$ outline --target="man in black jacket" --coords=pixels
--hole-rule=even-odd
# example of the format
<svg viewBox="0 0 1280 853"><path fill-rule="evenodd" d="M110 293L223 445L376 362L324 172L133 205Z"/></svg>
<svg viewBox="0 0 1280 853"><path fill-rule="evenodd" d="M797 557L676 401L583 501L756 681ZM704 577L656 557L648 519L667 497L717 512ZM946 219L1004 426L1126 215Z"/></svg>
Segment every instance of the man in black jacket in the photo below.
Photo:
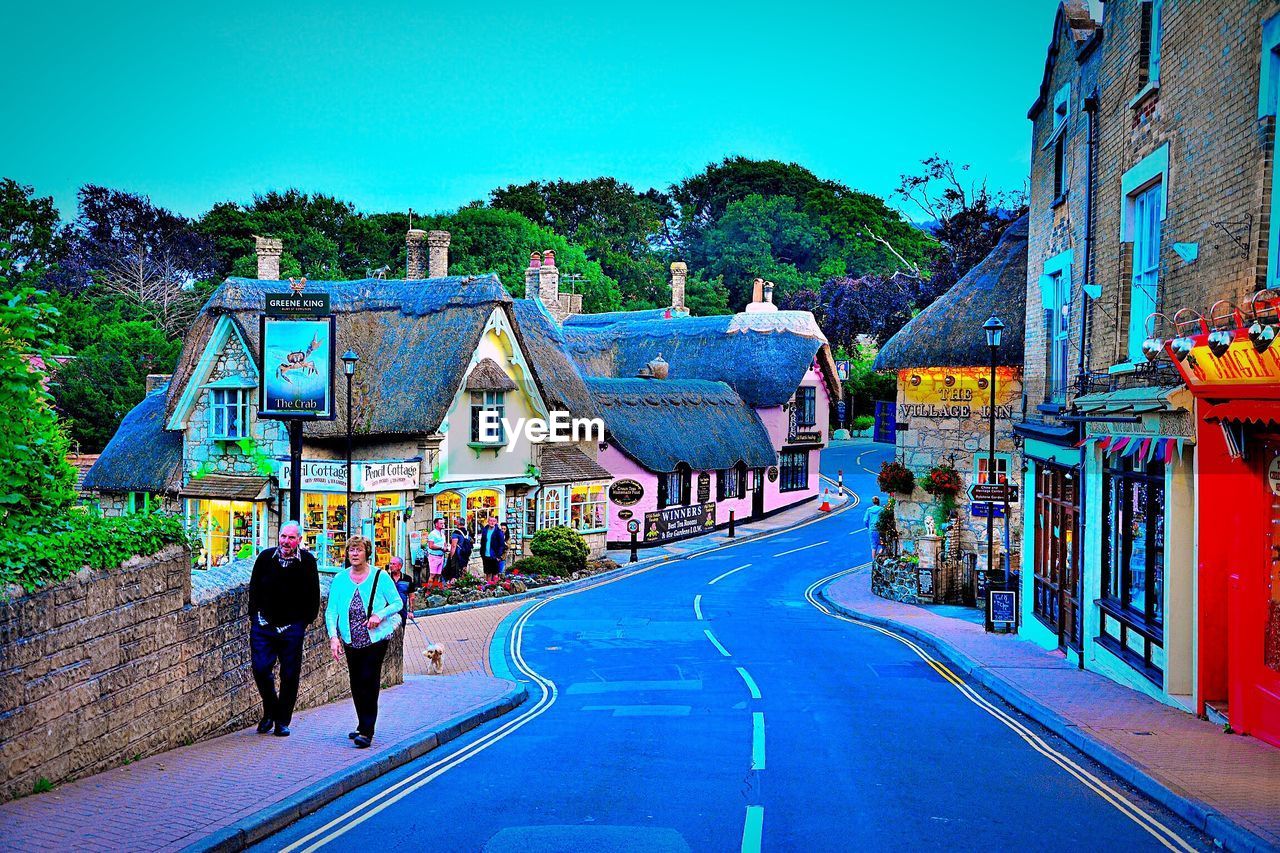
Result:
<svg viewBox="0 0 1280 853"><path fill-rule="evenodd" d="M289 727L298 692L304 640L307 628L318 616L320 605L319 573L315 556L301 548L301 530L296 521L283 524L279 533L279 547L264 550L255 561L249 587L250 638L253 674L263 702L263 716L257 727L258 734L266 734L274 727L274 735L282 737L290 735ZM273 673L277 659L280 664L280 689L277 695Z"/></svg>

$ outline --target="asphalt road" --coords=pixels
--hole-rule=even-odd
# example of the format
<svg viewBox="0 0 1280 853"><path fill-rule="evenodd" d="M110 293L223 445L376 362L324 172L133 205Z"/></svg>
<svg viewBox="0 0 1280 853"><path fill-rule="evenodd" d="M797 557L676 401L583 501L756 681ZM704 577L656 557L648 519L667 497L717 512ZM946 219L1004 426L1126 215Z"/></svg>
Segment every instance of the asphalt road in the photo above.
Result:
<svg viewBox="0 0 1280 853"><path fill-rule="evenodd" d="M1207 841L1175 817L1130 790L1034 723L1016 717L1044 739L1051 755L1040 753L894 638L819 611L806 595L816 581L869 560L860 506L805 527L669 564L609 584L526 607L515 618L515 672L529 681L530 701L516 711L335 802L261 844L260 849L508 851L850 850L919 848L1061 851L1207 849ZM844 469L846 486L869 499L882 450L859 444L823 452L824 472ZM1056 751L1103 780L1102 794L1085 786L1051 757ZM1134 810L1157 820L1189 846L1150 830ZM976 693L1008 711L999 701L974 686Z"/></svg>

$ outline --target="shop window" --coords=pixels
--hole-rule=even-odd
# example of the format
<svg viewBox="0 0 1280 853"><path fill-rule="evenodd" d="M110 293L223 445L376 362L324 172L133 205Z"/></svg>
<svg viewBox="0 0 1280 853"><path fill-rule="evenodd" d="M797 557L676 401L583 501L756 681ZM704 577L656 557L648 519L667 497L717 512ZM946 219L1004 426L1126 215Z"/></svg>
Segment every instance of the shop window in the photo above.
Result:
<svg viewBox="0 0 1280 853"><path fill-rule="evenodd" d="M808 488L809 471L809 451L785 451L780 454L780 471L779 492L787 492L804 490Z"/></svg>
<svg viewBox="0 0 1280 853"><path fill-rule="evenodd" d="M256 554L261 525L265 522L258 503L250 502L215 500L187 500L186 505L187 526L195 532L199 540L200 553L197 558L197 567L202 568L220 566L236 559L248 559Z"/></svg>
<svg viewBox="0 0 1280 853"><path fill-rule="evenodd" d="M1036 464L1035 486L1033 564L1033 613L1048 627L1062 638L1065 644L1079 649L1079 620L1075 605L1075 587L1077 579L1078 479L1075 469L1041 462Z"/></svg>
<svg viewBox="0 0 1280 853"><path fill-rule="evenodd" d="M742 464L732 468L719 471L717 476L718 488L717 500L722 500L742 497L744 493L746 469Z"/></svg>
<svg viewBox="0 0 1280 853"><path fill-rule="evenodd" d="M486 524L489 516L499 516L499 505L500 495L496 490L482 489L469 493L466 500L466 525L473 539L478 536L481 528Z"/></svg>
<svg viewBox="0 0 1280 853"><path fill-rule="evenodd" d="M576 485L570 489L570 527L581 532L599 531L606 528L605 512L606 502L604 485Z"/></svg>
<svg viewBox="0 0 1280 853"><path fill-rule="evenodd" d="M796 397L797 415L797 425L804 427L810 427L816 425L816 388L811 386L802 386L797 389Z"/></svg>
<svg viewBox="0 0 1280 853"><path fill-rule="evenodd" d="M504 392L498 391L471 392L471 443L501 445L506 443L505 427L502 423L505 413ZM496 430L491 432L482 428L480 415L482 411L493 411L497 420Z"/></svg>
<svg viewBox="0 0 1280 853"><path fill-rule="evenodd" d="M375 566L386 569L392 556L405 556L404 535L404 512L407 506L403 495L399 493L377 493L375 497L374 533L373 537Z"/></svg>
<svg viewBox="0 0 1280 853"><path fill-rule="evenodd" d="M249 436L249 397L247 389L235 388L210 388L209 393L210 429L210 438L217 440L237 440Z"/></svg>
<svg viewBox="0 0 1280 853"><path fill-rule="evenodd" d="M681 462L674 471L658 474L658 508L687 505L689 501L691 488L691 469Z"/></svg>
<svg viewBox="0 0 1280 853"><path fill-rule="evenodd" d="M435 497L435 515L431 522L433 526L435 518L441 518L445 520L446 528L451 529L461 520L461 496L455 492L442 492Z"/></svg>
<svg viewBox="0 0 1280 853"><path fill-rule="evenodd" d="M531 539L538 528L537 521L537 499L536 495L524 497L524 538Z"/></svg>
<svg viewBox="0 0 1280 853"><path fill-rule="evenodd" d="M346 564L346 551L347 503L345 493L303 492L303 543L305 548L314 554L319 565L332 570L342 567Z"/></svg>
<svg viewBox="0 0 1280 853"><path fill-rule="evenodd" d="M1098 602L1114 624L1104 634L1104 644L1158 683L1161 669L1163 634L1165 519L1165 466L1161 461L1144 464L1132 457L1124 457L1104 469L1103 507L1102 599Z"/></svg>

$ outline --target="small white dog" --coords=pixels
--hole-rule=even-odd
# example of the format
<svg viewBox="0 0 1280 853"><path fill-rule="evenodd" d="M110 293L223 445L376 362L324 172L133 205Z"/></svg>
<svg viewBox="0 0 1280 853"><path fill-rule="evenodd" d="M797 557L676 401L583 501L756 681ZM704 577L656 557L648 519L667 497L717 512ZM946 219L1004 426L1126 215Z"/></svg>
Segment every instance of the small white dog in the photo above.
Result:
<svg viewBox="0 0 1280 853"><path fill-rule="evenodd" d="M435 674L443 674L443 659L444 647L438 644L431 644L423 651L423 655L428 659L430 670Z"/></svg>

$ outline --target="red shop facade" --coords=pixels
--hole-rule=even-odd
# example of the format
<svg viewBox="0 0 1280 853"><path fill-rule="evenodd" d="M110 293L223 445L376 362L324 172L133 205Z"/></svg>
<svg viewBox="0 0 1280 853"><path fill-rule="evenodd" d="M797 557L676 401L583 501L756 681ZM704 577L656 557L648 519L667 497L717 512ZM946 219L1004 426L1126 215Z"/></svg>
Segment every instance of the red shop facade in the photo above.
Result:
<svg viewBox="0 0 1280 853"><path fill-rule="evenodd" d="M1197 322L1198 333L1170 340L1165 346L1196 400L1197 450L1196 458L1197 546L1198 553L1196 703L1198 712L1217 719L1226 718L1233 729L1280 747L1280 343L1273 343L1278 325L1274 302L1267 302L1263 311L1234 311L1211 328L1202 320Z"/></svg>

